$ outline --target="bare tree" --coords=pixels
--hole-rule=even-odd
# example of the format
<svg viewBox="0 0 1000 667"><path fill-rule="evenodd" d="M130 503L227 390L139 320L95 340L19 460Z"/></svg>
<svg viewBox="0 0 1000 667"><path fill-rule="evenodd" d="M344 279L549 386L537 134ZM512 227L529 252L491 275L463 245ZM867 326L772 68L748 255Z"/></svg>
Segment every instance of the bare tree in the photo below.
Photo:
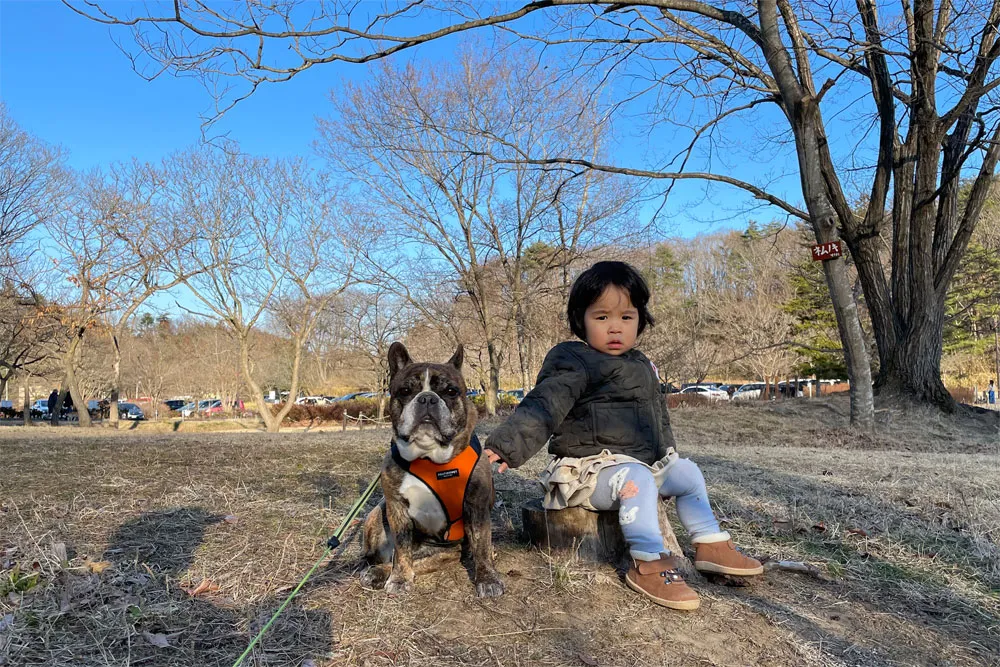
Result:
<svg viewBox="0 0 1000 667"><path fill-rule="evenodd" d="M4 103L0 102L0 268L7 279L12 268L23 260L18 250L20 245L35 227L48 221L58 208L64 182L62 170L63 155L59 150L43 143L21 129L13 119Z"/></svg>
<svg viewBox="0 0 1000 667"><path fill-rule="evenodd" d="M274 161L206 150L176 156L168 163L168 180L173 191L171 220L176 226L188 228L195 242L175 250L169 257L172 268L211 316L225 323L238 342L240 370L269 432L277 432L297 393L303 351L316 326L319 317L331 301L351 284L354 267L353 245L360 238L338 206L336 198L323 177L312 172L302 161ZM270 411L255 373L253 355L254 334L269 315L290 343L293 352L289 401L275 415Z"/></svg>
<svg viewBox="0 0 1000 667"><path fill-rule="evenodd" d="M381 287L377 286L369 291L355 291L349 295L344 304L346 318L354 345L363 351L369 365L368 369L374 381L373 385L379 396L378 418L382 419L386 403L389 383L388 349L392 342L403 339L404 334L412 325L412 309L407 302Z"/></svg>
<svg viewBox="0 0 1000 667"><path fill-rule="evenodd" d="M713 272L718 278L714 291L706 301L716 333L729 344L729 356L739 366L751 372L753 379L763 378L769 386L777 386L778 380L789 372L797 356L791 341L796 320L785 307L792 295L792 287L787 277L786 259L792 232L783 232L779 229L768 235L730 233L724 237L715 258L722 264Z"/></svg>
<svg viewBox="0 0 1000 667"><path fill-rule="evenodd" d="M294 19L299 4L247 5L224 14L202 2L177 2L173 14L116 16L89 3L81 11L102 22L133 25L138 47L160 71L194 73L215 84L220 76L248 82L247 90L224 89L217 109L220 114L263 82L286 80L322 62L366 62L446 36L495 24L515 31L518 18L544 11L549 21L535 21L538 31L522 35L548 44L563 43L611 69L630 59L643 58L653 92L714 100L706 119L692 123L691 146L716 138L726 123L762 115L769 105L777 106L793 141L806 209L797 208L760 186L725 174L685 169L692 151L686 152L678 170L635 170L636 175L707 179L736 186L792 215L810 221L819 243L844 237L858 265L875 332L882 387L950 407L939 373L944 295L976 224L1000 151L1000 116L991 96L999 82L995 72L1000 3L905 1L882 17L872 0L859 0L853 8L808 1L795 6L783 0L759 0L734 7L684 0L641 2L558 0L526 3L495 14L480 14L466 5L419 3L361 13L353 3L324 3L302 30ZM853 385L852 421L869 427L872 409L867 358L843 262L835 259L824 264ZM845 155L836 155L826 118L853 113L875 131L850 144ZM414 31L416 16L431 12L441 17L441 27L426 32ZM891 270L887 273L878 257L885 228L891 228ZM958 207L958 183L965 174L974 180L967 207ZM850 191L867 203L861 213L850 206ZM850 122L833 130L849 137L860 123ZM296 49L282 48L293 39Z"/></svg>
<svg viewBox="0 0 1000 667"><path fill-rule="evenodd" d="M4 394L10 380L17 376L27 376L46 365L50 360L51 343L59 328L57 320L52 317L43 296L28 284L18 284L8 279L0 288L0 395Z"/></svg>
<svg viewBox="0 0 1000 667"><path fill-rule="evenodd" d="M155 294L171 289L192 275L188 273L170 274L165 265L165 257L193 241L183 233L191 228L163 224L161 218L163 191L162 176L152 165L134 162L114 166L100 184L96 182L91 186L100 190L106 215L96 216L92 223L97 231L110 241L115 252L120 253L105 284L107 292L100 319L108 331L113 354L109 417L112 426L117 426L119 419L118 403L121 389L121 342L133 317Z"/></svg>
<svg viewBox="0 0 1000 667"><path fill-rule="evenodd" d="M717 292L719 278L716 254L722 235L699 237L686 242L676 241L662 244L648 257L636 257L633 261L643 267L653 290L651 310L657 324L642 335L641 345L668 382L701 381L717 370L724 357L722 348L726 337L716 325L710 303Z"/></svg>
<svg viewBox="0 0 1000 667"><path fill-rule="evenodd" d="M345 95L333 98L338 114L335 120L320 121L321 153L361 184L385 229L384 251L371 259L377 280L400 294L412 293L413 276L385 268L401 266L400 254L418 255L422 272L450 273L458 277L458 291L468 295L489 355L490 377L486 408L493 412L503 359L501 332L495 320L512 312L525 376L526 344L526 306L535 280L528 271L528 248L543 241L558 250L537 257L549 271L566 264L598 239L614 237L628 211L629 193L612 178L588 170L544 169L513 161L501 165L495 158L509 152L508 146L543 155L582 151L597 157L604 143L602 120L586 107L586 100L525 59L510 55L501 62L465 50L455 66L431 68L413 65L397 69L383 63L369 84L348 87ZM486 274L499 274L502 290L496 290Z"/></svg>
<svg viewBox="0 0 1000 667"><path fill-rule="evenodd" d="M119 236L107 233L107 226L123 216L120 194L105 182L103 174L97 171L75 180L72 194L65 199L65 204L48 225L49 236L54 247L55 264L64 281L54 301L58 304L53 311L64 325L65 333L61 348L63 380L56 406L50 406L53 425L57 424L66 392L70 393L82 426L90 426L86 400L76 379L87 332L102 325L105 315L116 307L115 286L135 271L139 262L130 252Z"/></svg>

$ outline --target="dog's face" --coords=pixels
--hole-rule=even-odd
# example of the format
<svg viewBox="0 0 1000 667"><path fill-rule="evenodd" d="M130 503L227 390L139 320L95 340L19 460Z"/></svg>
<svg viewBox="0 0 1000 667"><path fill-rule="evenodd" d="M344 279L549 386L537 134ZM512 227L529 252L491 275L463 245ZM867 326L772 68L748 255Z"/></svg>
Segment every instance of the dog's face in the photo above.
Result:
<svg viewBox="0 0 1000 667"><path fill-rule="evenodd" d="M412 461L424 457L436 463L444 463L455 457L468 443L455 437L465 432L468 421L468 407L466 401L466 388L461 372L463 349L461 345L446 364L414 363L403 345L397 341L390 348L388 355L390 374L390 411L394 432L394 440L402 458Z"/></svg>

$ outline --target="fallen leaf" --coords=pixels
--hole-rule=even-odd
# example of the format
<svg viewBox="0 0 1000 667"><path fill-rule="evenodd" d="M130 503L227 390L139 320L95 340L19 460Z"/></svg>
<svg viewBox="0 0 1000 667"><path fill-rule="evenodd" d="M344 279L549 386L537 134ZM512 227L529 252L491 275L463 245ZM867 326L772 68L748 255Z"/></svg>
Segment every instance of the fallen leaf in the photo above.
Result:
<svg viewBox="0 0 1000 667"><path fill-rule="evenodd" d="M317 667L317 663L312 659L306 659L301 663L301 667Z"/></svg>
<svg viewBox="0 0 1000 667"><path fill-rule="evenodd" d="M64 562L68 560L67 555L67 549L65 543L57 542L52 544L52 548L53 554L60 563Z"/></svg>
<svg viewBox="0 0 1000 667"><path fill-rule="evenodd" d="M869 535L865 530L858 528L851 528L847 530L848 534L849 534L867 538Z"/></svg>
<svg viewBox="0 0 1000 667"><path fill-rule="evenodd" d="M238 522L238 518L234 515L228 515L224 517L223 521L228 524L235 524Z"/></svg>
<svg viewBox="0 0 1000 667"><path fill-rule="evenodd" d="M103 571L112 566L112 563L108 561L91 561L88 557L84 562L84 566L91 572L95 574L101 574Z"/></svg>
<svg viewBox="0 0 1000 667"><path fill-rule="evenodd" d="M189 596L194 597L200 594L215 592L220 590L220 586L205 578L194 587L181 587Z"/></svg>
<svg viewBox="0 0 1000 667"><path fill-rule="evenodd" d="M163 648L168 648L173 646L169 642L169 638L167 635L160 633L151 633L143 630L143 637L152 645Z"/></svg>
<svg viewBox="0 0 1000 667"><path fill-rule="evenodd" d="M13 614L7 614L0 619L0 632L12 626L14 619Z"/></svg>
<svg viewBox="0 0 1000 667"><path fill-rule="evenodd" d="M812 527L814 531L822 533L822 532L826 532L826 527L824 522L820 522L818 523L813 525Z"/></svg>
<svg viewBox="0 0 1000 667"><path fill-rule="evenodd" d="M578 656L579 660L590 667L597 667L599 664L598 660L595 657L588 654L580 653Z"/></svg>

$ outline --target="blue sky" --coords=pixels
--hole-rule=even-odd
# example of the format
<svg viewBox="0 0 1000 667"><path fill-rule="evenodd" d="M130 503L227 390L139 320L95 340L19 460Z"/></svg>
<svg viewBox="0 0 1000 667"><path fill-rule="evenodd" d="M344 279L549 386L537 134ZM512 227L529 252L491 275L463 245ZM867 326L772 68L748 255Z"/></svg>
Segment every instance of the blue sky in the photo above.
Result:
<svg viewBox="0 0 1000 667"><path fill-rule="evenodd" d="M111 37L128 40L127 30L113 30L80 17L55 0L1 0L0 5L0 95L19 124L40 138L68 149L70 166L85 170L133 157L154 162L174 151L196 144L201 138L201 115L211 109L211 98L196 80L165 76L148 83L132 71L130 61L116 46ZM310 144L316 136L314 117L328 114L327 94L344 79L365 77L365 67L338 64L311 69L289 82L261 87L254 95L229 112L215 129L238 141L246 152L275 156L312 155ZM719 189L709 203L703 200L700 185L685 183L677 187L666 207L669 234L690 236L722 227L742 227L748 218L770 219L769 213L742 214L738 191ZM626 123L615 163L640 167L637 151L654 143L667 150L670 138L631 132ZM425 46L413 53L416 58L446 58L454 42ZM784 177L780 191L793 202L799 201L797 179ZM647 217L654 211L651 204L643 212Z"/></svg>

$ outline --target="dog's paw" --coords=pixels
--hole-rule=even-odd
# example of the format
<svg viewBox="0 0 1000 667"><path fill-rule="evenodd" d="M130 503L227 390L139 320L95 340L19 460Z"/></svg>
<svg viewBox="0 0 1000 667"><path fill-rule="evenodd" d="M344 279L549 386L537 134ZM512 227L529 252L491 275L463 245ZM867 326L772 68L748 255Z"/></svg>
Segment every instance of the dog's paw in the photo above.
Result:
<svg viewBox="0 0 1000 667"><path fill-rule="evenodd" d="M484 598L493 598L502 596L505 589L503 583L495 573L490 574L482 577L476 582L476 589L477 597Z"/></svg>
<svg viewBox="0 0 1000 667"><path fill-rule="evenodd" d="M400 595L408 593L412 588L413 577L408 579L391 575L386 582L384 589L390 595Z"/></svg>

